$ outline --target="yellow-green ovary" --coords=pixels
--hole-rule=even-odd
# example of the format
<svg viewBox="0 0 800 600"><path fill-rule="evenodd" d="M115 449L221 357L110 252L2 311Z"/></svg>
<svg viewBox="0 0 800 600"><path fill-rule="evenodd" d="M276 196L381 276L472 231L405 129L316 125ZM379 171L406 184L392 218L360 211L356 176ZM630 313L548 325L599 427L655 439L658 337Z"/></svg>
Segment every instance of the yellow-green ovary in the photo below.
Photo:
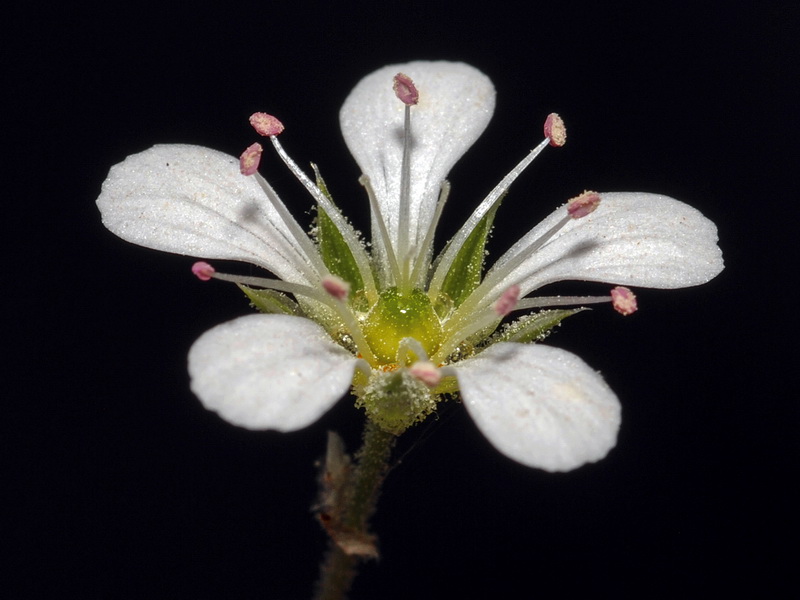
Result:
<svg viewBox="0 0 800 600"><path fill-rule="evenodd" d="M364 323L364 335L381 365L396 362L400 339L411 337L418 341L429 355L435 352L441 343L442 331L441 324L427 295L420 290L414 290L408 294L400 294L396 288L390 288L380 294L378 302L371 309Z"/></svg>

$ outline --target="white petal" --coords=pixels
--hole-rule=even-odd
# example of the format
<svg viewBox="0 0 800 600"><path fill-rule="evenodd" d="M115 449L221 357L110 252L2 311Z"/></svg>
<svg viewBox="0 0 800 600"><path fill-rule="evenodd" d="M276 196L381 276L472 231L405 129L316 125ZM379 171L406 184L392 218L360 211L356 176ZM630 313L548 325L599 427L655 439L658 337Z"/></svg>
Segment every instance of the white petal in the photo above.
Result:
<svg viewBox="0 0 800 600"><path fill-rule="evenodd" d="M341 110L340 121L345 141L364 174L369 176L395 248L397 248L401 169L403 151L404 105L393 93L393 76L402 72L413 80L420 94L419 103L411 109L412 121L411 186L409 235L411 246L420 245L432 220L441 184L450 169L483 132L494 112L495 90L489 78L468 64L447 62L412 62L387 66L367 76L358 83L346 100ZM373 235L373 244L380 239Z"/></svg>
<svg viewBox="0 0 800 600"><path fill-rule="evenodd" d="M259 265L285 280L301 283L308 282L296 265L308 262L303 252L292 240L289 231L254 178L240 175L238 159L208 148L186 145L159 145L141 153L130 156L121 163L112 167L97 201L105 226L123 239L150 248L202 258L239 260Z"/></svg>
<svg viewBox="0 0 800 600"><path fill-rule="evenodd" d="M565 471L602 459L615 444L620 422L620 405L615 395L599 375L576 356L563 350L538 344L499 343L455 367L464 404L480 430L499 451L522 464L551 471Z"/></svg>
<svg viewBox="0 0 800 600"><path fill-rule="evenodd" d="M221 417L233 424L251 429L266 429L292 431L308 426L319 418L347 393L351 384L357 359L333 342L321 327L308 319L282 315L249 315L218 326L204 333L191 348L189 355L189 370L192 390L208 409L218 412Z"/></svg>
<svg viewBox="0 0 800 600"><path fill-rule="evenodd" d="M661 195L642 193L604 193L597 209L585 218L571 221L542 248L533 253L495 288L496 292L518 282L523 295L548 283L565 280L580 280L659 288L677 288L703 284L717 275L724 268L721 252L717 245L717 230L714 224L695 209L677 200ZM499 269L511 258L523 251L528 244L557 223L566 213L562 206L538 225L496 262L494 269Z"/></svg>

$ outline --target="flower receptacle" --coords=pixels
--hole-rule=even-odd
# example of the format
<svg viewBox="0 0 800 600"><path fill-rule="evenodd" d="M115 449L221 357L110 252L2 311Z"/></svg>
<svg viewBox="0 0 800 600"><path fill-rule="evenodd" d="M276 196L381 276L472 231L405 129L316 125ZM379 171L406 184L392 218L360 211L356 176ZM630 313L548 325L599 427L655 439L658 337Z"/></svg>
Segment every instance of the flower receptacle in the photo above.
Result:
<svg viewBox="0 0 800 600"><path fill-rule="evenodd" d="M380 364L390 364L396 362L401 340L405 338L413 338L418 341L428 355L433 354L441 345L442 329L440 321L428 296L420 290L414 290L406 294L399 292L397 288L390 288L380 294L378 302L373 306L363 323L364 335ZM417 359L426 358L418 355Z"/></svg>

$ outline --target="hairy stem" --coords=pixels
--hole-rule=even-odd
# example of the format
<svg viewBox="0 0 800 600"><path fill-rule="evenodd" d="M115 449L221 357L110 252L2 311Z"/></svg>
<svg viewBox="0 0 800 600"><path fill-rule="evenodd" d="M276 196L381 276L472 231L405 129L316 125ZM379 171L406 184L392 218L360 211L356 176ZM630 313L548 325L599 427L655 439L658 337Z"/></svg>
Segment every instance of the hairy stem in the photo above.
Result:
<svg viewBox="0 0 800 600"><path fill-rule="evenodd" d="M344 600L357 573L358 564L364 559L378 557L374 538L368 531L369 520L375 511L381 485L384 479L396 436L384 431L370 421L366 422L363 444L356 456L357 463L354 469L344 468L346 456L331 457L332 448L330 443L322 480L322 496L320 519L330 535L329 549L321 567L321 575L316 590L315 600Z"/></svg>

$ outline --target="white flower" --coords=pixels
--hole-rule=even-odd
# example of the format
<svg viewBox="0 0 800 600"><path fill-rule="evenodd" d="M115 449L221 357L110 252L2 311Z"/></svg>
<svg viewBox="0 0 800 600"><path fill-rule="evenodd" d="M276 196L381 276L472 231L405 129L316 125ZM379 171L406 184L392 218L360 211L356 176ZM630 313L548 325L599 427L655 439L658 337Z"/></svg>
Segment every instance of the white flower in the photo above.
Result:
<svg viewBox="0 0 800 600"><path fill-rule="evenodd" d="M643 193L588 193L558 209L511 247L481 279L484 246L495 212L508 187L541 150L564 142L559 118L548 118L545 140L518 165L477 208L434 262L432 236L449 190L446 173L484 130L493 114L495 91L488 77L462 63L418 62L386 67L367 76L354 88L340 112L345 141L363 171L372 211L372 247L369 253L317 180L316 185L290 159L277 140L272 118L259 113L252 119L317 202L319 214L314 237L308 237L256 169L262 147L254 144L239 160L206 148L182 145L158 145L113 167L97 201L106 226L120 237L143 246L199 257L250 262L275 274L279 280L221 275L203 262L194 268L198 276L232 280L243 285L259 307L275 314L254 314L220 325L202 335L189 352L191 387L205 405L233 424L255 429L296 430L315 421L352 388L369 417L388 430L398 433L434 410L442 394L458 391L479 428L502 453L523 464L559 472L601 459L614 446L620 421L620 403L601 377L574 354L534 342L572 311L541 311L498 331L502 317L515 310L594 302L599 298L525 298L530 293L554 281L581 280L660 288L692 286L707 282L724 268L714 225L693 208L668 197ZM635 310L635 299L626 288L616 288L613 303L625 315Z"/></svg>

